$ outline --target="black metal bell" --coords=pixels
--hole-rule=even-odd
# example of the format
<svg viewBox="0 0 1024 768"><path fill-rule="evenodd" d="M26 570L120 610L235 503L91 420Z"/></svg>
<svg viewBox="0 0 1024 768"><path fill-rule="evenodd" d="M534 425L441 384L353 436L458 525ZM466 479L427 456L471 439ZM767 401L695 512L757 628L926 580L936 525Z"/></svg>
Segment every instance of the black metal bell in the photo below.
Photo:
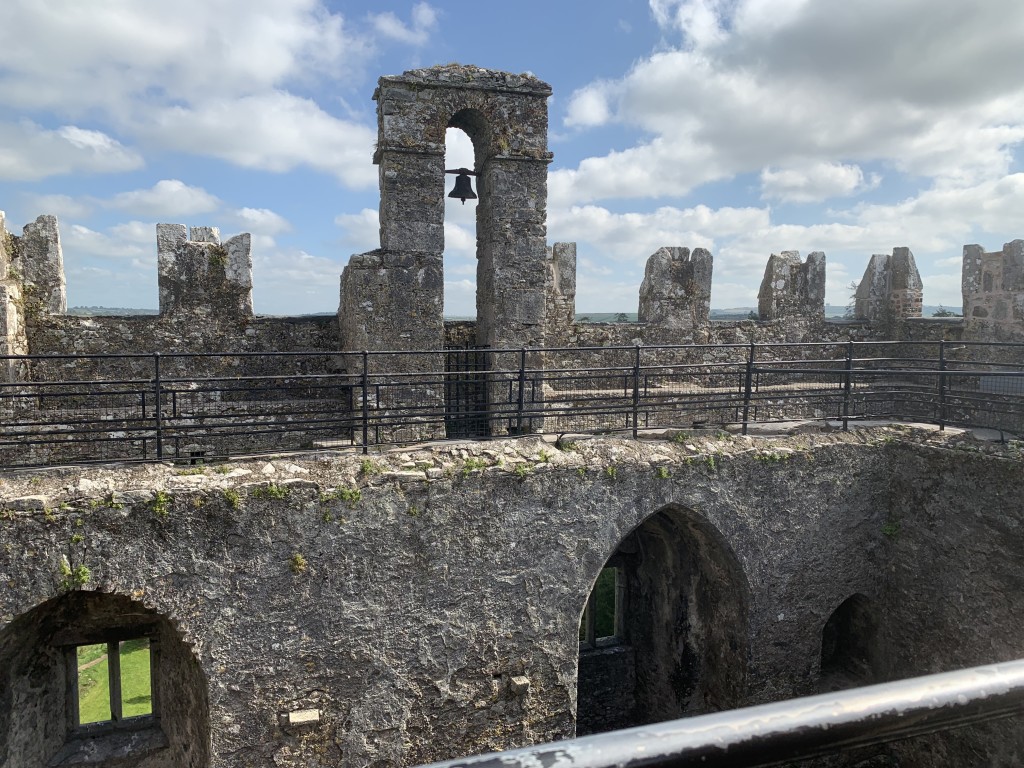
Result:
<svg viewBox="0 0 1024 768"><path fill-rule="evenodd" d="M462 172L466 169L460 169L460 172L456 177L453 190L449 193L448 197L460 199L463 205L467 199L477 199L477 195L474 193L468 172Z"/></svg>

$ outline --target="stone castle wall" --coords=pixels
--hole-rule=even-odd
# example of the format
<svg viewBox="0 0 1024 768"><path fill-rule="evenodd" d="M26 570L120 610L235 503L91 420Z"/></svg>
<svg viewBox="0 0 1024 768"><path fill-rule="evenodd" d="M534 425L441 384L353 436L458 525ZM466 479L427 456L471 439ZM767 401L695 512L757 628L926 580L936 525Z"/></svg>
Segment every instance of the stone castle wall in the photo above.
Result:
<svg viewBox="0 0 1024 768"><path fill-rule="evenodd" d="M570 736L576 711L600 691L577 690L579 617L600 568L634 530L655 522L712 559L694 563L716 577L693 590L720 590L721 563L731 563L740 667L717 668L718 646L705 645L699 591L672 604L693 605L686 654L691 682L678 691L680 714L813 693L831 684L821 673L823 625L850 595L862 595L878 610L880 655L872 660L870 682L1024 655L1018 630L1022 596L1017 556L1023 543L1012 500L1024 493L1020 457L1008 448L989 453L937 434L881 430L765 441L693 433L680 441L587 440L562 449L534 440L453 445L362 458L351 456L244 461L197 473L166 466L55 471L36 475L5 475L0 492L0 581L0 684L19 695L17 708L0 699L0 736L19 733L18 754L29 764L44 764L59 745L64 712L56 626L66 635L86 620L72 600L120 596L123 614L161 623L166 650L160 706L192 752L167 752L166 766L400 766ZM1003 729L982 746L968 729L931 744L949 765L980 747L992 766L1008 768L1020 753L1020 735ZM288 725L291 714L315 712L304 725ZM26 726L49 723L44 739ZM739 688L722 688L725 673Z"/></svg>

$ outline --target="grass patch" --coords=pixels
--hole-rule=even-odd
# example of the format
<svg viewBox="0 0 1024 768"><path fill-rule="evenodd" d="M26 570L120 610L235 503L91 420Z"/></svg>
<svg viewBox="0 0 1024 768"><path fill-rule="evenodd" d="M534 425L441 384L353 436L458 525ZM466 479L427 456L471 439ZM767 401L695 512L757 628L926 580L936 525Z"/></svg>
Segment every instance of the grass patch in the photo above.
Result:
<svg viewBox="0 0 1024 768"><path fill-rule="evenodd" d="M79 670L78 694L79 698L79 720L81 724L110 721L111 717L107 647L106 643L78 647L77 651ZM121 701L123 718L152 714L152 702L149 641L146 637L120 642Z"/></svg>
<svg viewBox="0 0 1024 768"><path fill-rule="evenodd" d="M469 457L465 459L462 469L462 476L467 477L472 472L476 470L483 470L490 466L489 462L485 458Z"/></svg>
<svg viewBox="0 0 1024 768"><path fill-rule="evenodd" d="M153 493L153 497L150 502L150 507L157 516L164 518L168 517L173 499L172 495L162 490L158 490Z"/></svg>
<svg viewBox="0 0 1024 768"><path fill-rule="evenodd" d="M361 493L360 489L347 487L320 493L320 503L328 503L339 499L348 503L353 506L361 500Z"/></svg>
<svg viewBox="0 0 1024 768"><path fill-rule="evenodd" d="M274 483L269 483L268 485L255 488L251 493L253 498L264 499L271 499L282 500L286 498L290 495L290 489L284 486L280 486Z"/></svg>

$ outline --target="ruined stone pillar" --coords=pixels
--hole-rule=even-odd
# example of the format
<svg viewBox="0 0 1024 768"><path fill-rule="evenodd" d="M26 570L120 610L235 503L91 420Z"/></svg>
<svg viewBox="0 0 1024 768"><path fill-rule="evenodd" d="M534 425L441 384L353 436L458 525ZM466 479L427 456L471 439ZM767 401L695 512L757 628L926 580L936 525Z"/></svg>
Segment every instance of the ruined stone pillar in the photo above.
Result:
<svg viewBox="0 0 1024 768"><path fill-rule="evenodd" d="M181 224L157 224L158 276L160 315L166 318L189 318L207 321L243 321L253 316L251 237L248 233L238 235L221 244L218 229L211 227L192 227L191 232Z"/></svg>
<svg viewBox="0 0 1024 768"><path fill-rule="evenodd" d="M477 286L478 344L494 348L510 348L542 345L545 304L544 288L547 270L546 215L546 183L548 159L496 157L485 162L480 179L481 199L477 221L478 255Z"/></svg>
<svg viewBox="0 0 1024 768"><path fill-rule="evenodd" d="M568 334L575 321L576 269L576 243L554 243L548 250L547 270L545 288L546 308L544 342L546 346L565 344L568 340Z"/></svg>
<svg viewBox="0 0 1024 768"><path fill-rule="evenodd" d="M4 212L0 210L0 355L23 355L28 353L28 346L25 328L23 308L23 296L20 281L12 272L11 265L17 243L17 239L6 230ZM22 366L14 361L4 360L0 365L0 381L13 382L22 378Z"/></svg>
<svg viewBox="0 0 1024 768"><path fill-rule="evenodd" d="M963 249L962 280L963 312L965 327L972 335L983 338L1014 340L1024 337L1024 240L1019 239L1003 245L1002 251L987 252L978 244L965 245Z"/></svg>
<svg viewBox="0 0 1024 768"><path fill-rule="evenodd" d="M26 303L26 312L31 315L36 313L65 314L67 309L66 284L57 218L51 215L43 215L23 228L20 250L20 269L23 280L24 299Z"/></svg>
<svg viewBox="0 0 1024 768"><path fill-rule="evenodd" d="M758 312L760 320L767 321L797 318L824 320L826 264L825 253L815 251L809 254L805 262L801 262L799 251L784 251L780 254L771 254L758 295Z"/></svg>
<svg viewBox="0 0 1024 768"><path fill-rule="evenodd" d="M873 254L855 293L855 317L876 324L891 324L907 318L922 316L923 285L911 251L905 247L896 247L891 254Z"/></svg>
<svg viewBox="0 0 1024 768"><path fill-rule="evenodd" d="M640 289L638 321L672 330L691 330L706 324L709 316L713 258L710 252L702 248L696 248L692 253L688 247L662 247L649 257L645 269L645 275Z"/></svg>

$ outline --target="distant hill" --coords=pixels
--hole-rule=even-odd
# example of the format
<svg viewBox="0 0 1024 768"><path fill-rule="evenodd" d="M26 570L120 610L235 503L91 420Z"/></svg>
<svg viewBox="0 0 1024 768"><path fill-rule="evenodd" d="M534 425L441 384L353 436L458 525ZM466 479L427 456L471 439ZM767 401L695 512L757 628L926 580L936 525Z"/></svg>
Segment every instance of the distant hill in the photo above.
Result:
<svg viewBox="0 0 1024 768"><path fill-rule="evenodd" d="M158 315L160 311L153 309L119 308L115 308L92 306L77 306L68 308L67 314L79 316L122 316L145 315Z"/></svg>
<svg viewBox="0 0 1024 768"><path fill-rule="evenodd" d="M595 323L618 322L637 322L637 312L625 313L577 313L576 318L577 322L591 322ZM749 318L757 313L757 307L736 307L734 308L711 308L710 313L710 320L726 321L744 320ZM825 305L825 318L838 319L846 318L847 306ZM959 315L960 307L945 307L941 305L923 305L923 317L931 317L942 310L954 312Z"/></svg>
<svg viewBox="0 0 1024 768"><path fill-rule="evenodd" d="M81 316L109 316L158 315L160 311L153 309L117 308L90 306L69 307L66 314ZM613 322L637 322L637 312L622 312L618 313L576 313L576 322L606 323ZM748 319L756 311L756 307L710 309L710 319L723 321ZM960 307L945 307L941 305L923 305L923 317L930 317L943 310L959 313ZM845 318L847 310L846 306L825 305L825 318ZM453 316L444 318L450 321L474 321L475 317L463 316ZM316 313L302 316L326 316L334 313Z"/></svg>

